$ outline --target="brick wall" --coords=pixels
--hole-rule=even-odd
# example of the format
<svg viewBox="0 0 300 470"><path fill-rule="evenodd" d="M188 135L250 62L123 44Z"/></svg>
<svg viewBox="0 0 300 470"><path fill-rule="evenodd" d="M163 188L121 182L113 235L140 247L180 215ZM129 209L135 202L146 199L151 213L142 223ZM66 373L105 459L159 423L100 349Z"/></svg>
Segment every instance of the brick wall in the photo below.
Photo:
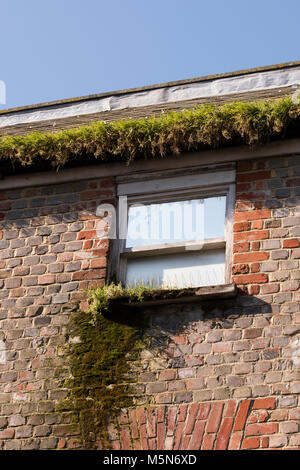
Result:
<svg viewBox="0 0 300 470"><path fill-rule="evenodd" d="M292 408L288 410L287 406L296 406L297 400L291 401L284 398L260 398L256 399L235 400L193 403L174 406L140 407L129 412L124 411L119 419L120 434L110 431L112 448L116 450L122 449L145 450L235 450L274 449L287 448L288 444L292 448L299 448L300 442L298 427L299 413Z"/></svg>
<svg viewBox="0 0 300 470"><path fill-rule="evenodd" d="M0 447L6 449L50 449L57 448L61 433L72 435L71 416L67 413L55 413L56 405L68 393L61 388L61 381L56 371L64 366L63 347L66 341L66 326L74 302L78 302L84 298L83 289L104 283L106 274L108 245L108 240L98 240L96 236L96 225L101 223L95 216L96 207L101 202L114 202L114 180L103 180L2 192L0 196L0 296L1 300L0 317L1 327L0 340L5 340L6 362L0 364Z"/></svg>
<svg viewBox="0 0 300 470"><path fill-rule="evenodd" d="M300 157L294 157L244 162L238 165L236 206L234 228L233 279L241 291L236 299L203 302L199 304L170 305L151 310L151 324L148 333L152 340L149 346L142 354L136 390L140 395L135 408L123 412L119 419L119 428L109 425L112 448L236 449L257 448L300 448L299 420L300 412L300 311L299 307L300 253ZM95 209L100 202L114 202L114 181L110 179L4 192L0 194L0 299L1 340L5 339L6 361L0 364L0 441L3 449L48 449L81 447L78 429L72 424L70 412L56 412L56 404L69 393L61 385L61 377L57 377L57 370L65 365L63 350L67 322L72 309L72 302L84 299L82 289L103 283L106 275L108 240L97 240Z"/></svg>

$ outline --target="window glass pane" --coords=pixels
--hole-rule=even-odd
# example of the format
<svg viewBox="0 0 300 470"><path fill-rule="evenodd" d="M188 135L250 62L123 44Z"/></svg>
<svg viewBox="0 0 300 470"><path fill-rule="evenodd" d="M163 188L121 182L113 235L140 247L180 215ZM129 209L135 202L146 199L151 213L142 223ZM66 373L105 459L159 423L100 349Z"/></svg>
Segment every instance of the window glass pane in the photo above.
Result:
<svg viewBox="0 0 300 470"><path fill-rule="evenodd" d="M199 240L207 238L218 238L224 236L226 196L221 196L202 199L198 199L157 204L130 206L128 214L128 230L126 243L126 247L137 247L167 243L172 243Z"/></svg>
<svg viewBox="0 0 300 470"><path fill-rule="evenodd" d="M156 287L164 287L183 288L205 286L224 284L225 280L225 249L217 249L200 252L188 252L177 254L129 259L127 261L127 272L126 285L133 285L140 284L149 285Z"/></svg>

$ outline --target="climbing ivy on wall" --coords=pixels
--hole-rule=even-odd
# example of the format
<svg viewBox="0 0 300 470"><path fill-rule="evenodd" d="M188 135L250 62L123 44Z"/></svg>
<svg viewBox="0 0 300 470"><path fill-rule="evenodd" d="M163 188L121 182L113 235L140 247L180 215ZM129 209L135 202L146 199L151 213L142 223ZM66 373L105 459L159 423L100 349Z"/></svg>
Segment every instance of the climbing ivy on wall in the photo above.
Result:
<svg viewBox="0 0 300 470"><path fill-rule="evenodd" d="M52 166L58 168L86 157L106 161L123 161L128 164L137 158L162 157L166 155L236 144L242 144L253 145L266 142L272 139L282 137L292 128L294 133L299 134L298 130L300 113L300 105L293 102L291 97L274 100L254 102L235 102L219 106L207 104L199 106L194 109L180 112L169 112L158 117L152 117L135 120L122 120L108 123L101 121L85 126L53 133L41 133L37 132L22 136L0 136L0 160L23 165L35 165L47 160Z"/></svg>

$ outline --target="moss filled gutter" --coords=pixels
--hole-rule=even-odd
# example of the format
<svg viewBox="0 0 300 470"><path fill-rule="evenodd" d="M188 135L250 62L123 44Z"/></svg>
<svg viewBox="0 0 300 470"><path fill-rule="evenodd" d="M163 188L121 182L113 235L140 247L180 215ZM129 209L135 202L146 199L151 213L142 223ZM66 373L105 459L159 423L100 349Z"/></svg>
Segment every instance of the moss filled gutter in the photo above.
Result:
<svg viewBox="0 0 300 470"><path fill-rule="evenodd" d="M292 131L293 136L300 136L300 105L293 102L291 97L268 101L248 102L235 102L219 106L207 104L198 106L194 109L180 112L170 112L157 117L144 118L137 120L122 120L109 123L99 122L73 129L69 129L54 133L33 133L23 136L1 136L0 141L0 163L35 167L46 161L54 168L75 165L83 161L123 161L127 164L138 158L157 158L180 153L232 145L253 145L266 143L275 139L283 138Z"/></svg>

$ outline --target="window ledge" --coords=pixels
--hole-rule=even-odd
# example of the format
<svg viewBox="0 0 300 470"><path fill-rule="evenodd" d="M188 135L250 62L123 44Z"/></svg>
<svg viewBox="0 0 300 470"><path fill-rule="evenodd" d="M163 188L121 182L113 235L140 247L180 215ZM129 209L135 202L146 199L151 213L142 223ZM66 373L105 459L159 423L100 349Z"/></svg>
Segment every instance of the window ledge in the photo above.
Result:
<svg viewBox="0 0 300 470"><path fill-rule="evenodd" d="M133 301L129 299L120 298L114 300L119 304L141 308L165 304L198 302L202 300L208 300L220 298L232 298L236 296L238 291L236 284L225 284L223 285L209 286L193 288L173 289L160 289L154 290L143 300L139 302Z"/></svg>

